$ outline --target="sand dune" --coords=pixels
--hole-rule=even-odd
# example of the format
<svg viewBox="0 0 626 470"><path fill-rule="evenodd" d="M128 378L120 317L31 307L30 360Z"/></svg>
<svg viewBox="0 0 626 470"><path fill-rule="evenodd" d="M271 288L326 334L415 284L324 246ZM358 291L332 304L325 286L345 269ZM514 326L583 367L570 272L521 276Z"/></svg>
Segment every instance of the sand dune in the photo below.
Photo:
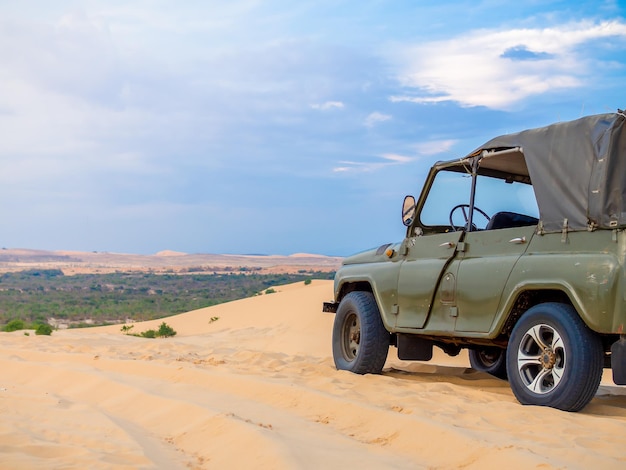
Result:
<svg viewBox="0 0 626 470"><path fill-rule="evenodd" d="M568 413L546 408L520 406L506 383L469 369L466 355L453 358L438 353L431 363L408 363L391 355L381 376L359 376L335 369L331 357L330 337L334 315L320 313L322 301L332 298L332 281L314 281L311 285L297 284L278 288L279 292L186 313L166 320L178 333L174 338L152 340L123 335L119 326L54 332L50 337L0 332L0 469L60 468L93 469L261 468L280 469L354 468L365 469L394 468L520 468L626 468L626 390L605 379L595 399L581 413ZM134 324L135 332L158 326L161 321Z"/></svg>
<svg viewBox="0 0 626 470"><path fill-rule="evenodd" d="M287 256L279 255L252 255L190 254L165 249L153 255L146 255L100 252L52 251L25 249L9 249L3 248L0 252L0 273L19 271L30 269L61 269L66 275L79 274L126 272L182 273L189 272L227 272L238 271L242 268L263 274L276 273L296 273L304 271L320 271L327 272L337 270L343 258L320 255L299 253Z"/></svg>

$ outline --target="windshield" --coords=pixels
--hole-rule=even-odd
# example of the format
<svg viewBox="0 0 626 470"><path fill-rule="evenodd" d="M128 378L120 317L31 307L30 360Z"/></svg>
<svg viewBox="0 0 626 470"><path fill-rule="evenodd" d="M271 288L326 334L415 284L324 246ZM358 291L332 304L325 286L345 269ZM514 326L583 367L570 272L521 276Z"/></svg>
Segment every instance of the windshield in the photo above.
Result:
<svg viewBox="0 0 626 470"><path fill-rule="evenodd" d="M464 226L466 222L464 218L463 209L467 212L470 198L472 180L470 174L443 170L437 174L421 212L420 217L423 226L436 227L451 227L450 216L451 211L458 205L465 205L453 212L453 224L457 227ZM508 183L502 179L478 175L476 184L475 207L483 211L489 217L499 212L511 212L537 218L539 217L538 207L532 186L524 183ZM476 229L485 229L489 219L479 214L474 213L473 222Z"/></svg>

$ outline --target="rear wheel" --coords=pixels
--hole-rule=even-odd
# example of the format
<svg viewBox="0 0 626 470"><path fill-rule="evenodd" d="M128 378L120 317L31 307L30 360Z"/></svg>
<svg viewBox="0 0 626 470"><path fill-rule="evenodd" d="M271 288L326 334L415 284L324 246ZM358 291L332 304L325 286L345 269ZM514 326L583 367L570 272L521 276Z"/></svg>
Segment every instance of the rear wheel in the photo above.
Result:
<svg viewBox="0 0 626 470"><path fill-rule="evenodd" d="M548 406L567 411L577 411L583 408L594 396L600 383L603 366L603 350L600 338L584 324L572 306L559 303L543 303L533 307L524 314L513 329L507 352L507 364L509 380L513 393L522 404Z"/></svg>
<svg viewBox="0 0 626 470"><path fill-rule="evenodd" d="M469 358L471 367L475 370L488 373L498 378L505 380L507 379L506 360L506 352L504 349L492 347L486 347L478 349L471 349L469 352Z"/></svg>
<svg viewBox="0 0 626 470"><path fill-rule="evenodd" d="M386 360L390 344L390 335L383 325L379 310L374 297L370 292L354 292L348 294L343 298L338 308L334 322L332 344L334 361L337 369L350 371L358 374L375 373L380 373Z"/></svg>

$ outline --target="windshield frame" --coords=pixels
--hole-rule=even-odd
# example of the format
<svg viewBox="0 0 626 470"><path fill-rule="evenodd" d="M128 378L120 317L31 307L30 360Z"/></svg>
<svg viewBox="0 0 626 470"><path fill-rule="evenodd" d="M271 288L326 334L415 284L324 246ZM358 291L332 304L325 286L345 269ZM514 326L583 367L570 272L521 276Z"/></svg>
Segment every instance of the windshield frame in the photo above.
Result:
<svg viewBox="0 0 626 470"><path fill-rule="evenodd" d="M412 224L407 228L407 237L425 234L445 233L455 230L471 231L482 230L473 224L477 189L477 180L481 177L488 177L508 183L520 183L533 187L525 165L521 148L511 148L486 151L472 157L437 163L432 167L428 175L423 189L417 202L415 216ZM472 179L469 193L463 202L467 202L469 207L467 225L454 227L450 224L426 224L423 219L423 213L431 195L436 179L442 172L461 173L468 175ZM506 171L507 166L514 168L517 172ZM531 210L539 216L538 206L536 210ZM478 183L478 192L482 184ZM533 198L536 206L536 197Z"/></svg>

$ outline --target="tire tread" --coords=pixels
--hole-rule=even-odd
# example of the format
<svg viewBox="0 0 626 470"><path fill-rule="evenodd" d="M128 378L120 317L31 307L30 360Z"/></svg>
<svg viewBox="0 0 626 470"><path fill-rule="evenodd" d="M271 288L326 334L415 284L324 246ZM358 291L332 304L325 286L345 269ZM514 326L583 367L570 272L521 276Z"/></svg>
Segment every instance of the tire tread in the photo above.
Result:
<svg viewBox="0 0 626 470"><path fill-rule="evenodd" d="M531 307L520 319L513 330L507 353L507 366L509 379L513 392L520 403L533 405L548 406L567 411L578 411L585 407L595 395L599 386L602 375L604 358L601 340L597 334L588 328L571 305L554 302L547 302ZM537 395L527 390L525 385L520 381L519 374L516 368L518 342L530 326L541 323L547 323L559 331L560 335L569 343L569 350L566 350L567 360L567 377L563 377L562 381L555 390L544 395Z"/></svg>
<svg viewBox="0 0 626 470"><path fill-rule="evenodd" d="M364 291L354 291L346 295L339 306L333 329L333 355L337 369L349 370L358 374L379 374L382 370L387 358L389 347L389 333L383 325L378 306L372 293ZM355 311L359 318L361 331L361 341L358 356L352 361L348 361L342 356L340 343L341 339L341 325L347 312Z"/></svg>

